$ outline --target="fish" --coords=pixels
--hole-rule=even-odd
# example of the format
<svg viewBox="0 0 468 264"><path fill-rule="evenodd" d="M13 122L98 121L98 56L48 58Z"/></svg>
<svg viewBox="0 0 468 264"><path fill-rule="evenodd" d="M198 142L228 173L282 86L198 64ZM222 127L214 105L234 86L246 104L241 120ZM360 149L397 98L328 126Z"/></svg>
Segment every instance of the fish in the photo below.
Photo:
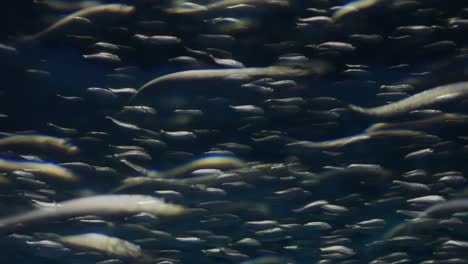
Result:
<svg viewBox="0 0 468 264"><path fill-rule="evenodd" d="M382 138L399 137L405 138L406 137L416 137L425 135L426 133L414 130L395 129L393 130L366 130L366 132L342 138L334 139L326 141L317 142L307 141L298 141L286 144L286 147L295 148L318 149L331 149L343 147L354 144L359 142Z"/></svg>
<svg viewBox="0 0 468 264"><path fill-rule="evenodd" d="M164 171L154 171L156 170L149 171L148 175L149 177L166 178L176 178L179 176L183 176L187 174L196 170L210 168L237 168L247 166L244 162L234 157L212 155L199 158L194 160L186 164L179 166L175 168Z"/></svg>
<svg viewBox="0 0 468 264"><path fill-rule="evenodd" d="M382 122L373 124L364 131L369 132L383 130L400 129L398 128L411 129L416 129L429 128L435 126L439 124L443 125L458 124L463 124L468 121L468 116L461 114L446 113L438 115L434 117L412 120L404 122L386 123Z"/></svg>
<svg viewBox="0 0 468 264"><path fill-rule="evenodd" d="M246 76L254 78L267 77L300 77L318 74L326 71L326 65L319 62L316 65L312 62L309 68L308 66L299 68L284 66L276 66L252 68L232 69L216 69L194 70L183 71L161 76L146 83L138 89L137 93L130 98L129 103L146 93L155 89L160 90L171 88L171 85L179 85L184 82L186 86L191 86L192 89L198 88L191 84L197 81L221 81L231 76Z"/></svg>
<svg viewBox="0 0 468 264"><path fill-rule="evenodd" d="M183 188L195 184L201 184L208 185L211 183L217 183L226 181L217 173L212 174L208 173L199 175L193 173L208 168L231 168L235 169L242 168L247 166L244 162L234 157L216 155L214 156L210 155L202 158L196 159L190 162L172 169L164 171L158 171L145 169L126 160L122 161L127 165L134 169L136 171L145 175L141 177L130 177L124 180L120 186L112 192L119 192L140 186L147 186L151 184L163 186L167 185L171 188Z"/></svg>
<svg viewBox="0 0 468 264"><path fill-rule="evenodd" d="M142 258L143 254L142 250L140 246L125 240L118 238L99 233L85 233L85 234L62 236L57 240L66 245L87 249L100 251L109 255L112 256L122 257L134 259Z"/></svg>
<svg viewBox="0 0 468 264"><path fill-rule="evenodd" d="M289 7L289 0L269 0L265 1L253 0L224 0L209 4L204 6L200 5L196 5L195 8L184 8L189 5L184 6L184 3L181 4L177 3L174 7L166 9L166 12L173 14L192 14L205 13L217 11L233 6L244 4L255 5L255 6L262 5L266 5L282 7Z"/></svg>
<svg viewBox="0 0 468 264"><path fill-rule="evenodd" d="M49 136L43 135L21 135L17 134L17 135L12 134L2 138L0 138L0 148L5 148L17 146L25 146L29 147L30 146L37 147L43 149L51 148L52 149L56 149L64 152L67 154L77 154L79 151L78 147L73 145L66 139Z"/></svg>
<svg viewBox="0 0 468 264"><path fill-rule="evenodd" d="M0 263L87 263L110 264L135 263L233 263L246 264L277 263L461 263L466 259L468 214L462 204L455 209L442 209L443 204L466 198L468 139L466 83L468 12L465 1L377 0L303 0L107 1L34 0L5 2L8 15L0 49L1 84L0 92L0 170L0 243L5 254L0 254ZM19 32L32 32L22 43Z"/></svg>
<svg viewBox="0 0 468 264"><path fill-rule="evenodd" d="M51 162L22 161L11 160L0 158L0 170L10 172L20 170L30 171L38 173L44 175L56 178L61 180L75 182L79 180L79 177L69 170L63 167Z"/></svg>
<svg viewBox="0 0 468 264"><path fill-rule="evenodd" d="M52 207L44 207L20 214L2 218L0 220L0 230L13 230L19 225L25 226L42 221L60 218L74 217L91 214L98 215L130 215L144 212L147 213L162 216L175 216L187 213L187 209L178 205L167 203L157 198L146 195L98 195L68 200L58 203Z"/></svg>
<svg viewBox="0 0 468 264"><path fill-rule="evenodd" d="M439 218L444 216L448 216L458 212L464 212L468 203L468 198L459 198L446 201L443 200L429 207L423 211L418 213L416 217L406 222L396 226L385 234L384 237L388 239L407 234L414 230L418 230L418 225L426 219Z"/></svg>
<svg viewBox="0 0 468 264"><path fill-rule="evenodd" d="M35 0L36 3L45 5L49 7L50 8L60 11L72 11L74 10L87 8L101 4L101 2L100 1L96 1L88 0L72 2L68 1L54 0Z"/></svg>
<svg viewBox="0 0 468 264"><path fill-rule="evenodd" d="M90 54L84 54L83 57L84 59L89 61L102 63L113 64L118 64L122 62L121 58L117 55L107 52L98 52L100 53Z"/></svg>
<svg viewBox="0 0 468 264"><path fill-rule="evenodd" d="M71 23L77 18L88 18L105 14L112 14L129 15L135 12L135 7L130 5L120 4L104 4L100 5L93 5L89 7L83 8L64 17L45 29L35 34L27 36L24 36L17 38L17 41L26 43L30 42L37 41L44 38L65 27Z"/></svg>
<svg viewBox="0 0 468 264"><path fill-rule="evenodd" d="M465 210L466 206L468 206L468 199L455 199L451 200L442 202L439 203L429 207L418 215L418 218L427 217L438 217L451 214Z"/></svg>
<svg viewBox="0 0 468 264"><path fill-rule="evenodd" d="M369 108L364 108L350 104L346 105L349 109L357 113L378 118L384 118L397 116L405 114L413 110L415 110L441 103L446 103L462 99L468 96L468 82L459 82L455 83L452 83L435 87L413 95L409 97L396 102L381 106Z"/></svg>

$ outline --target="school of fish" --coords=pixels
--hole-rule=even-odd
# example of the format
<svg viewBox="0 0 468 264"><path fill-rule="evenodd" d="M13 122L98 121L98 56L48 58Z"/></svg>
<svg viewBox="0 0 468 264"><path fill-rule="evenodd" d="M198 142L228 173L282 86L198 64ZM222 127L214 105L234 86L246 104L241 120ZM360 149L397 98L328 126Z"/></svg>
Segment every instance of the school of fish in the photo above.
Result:
<svg viewBox="0 0 468 264"><path fill-rule="evenodd" d="M0 263L70 264L183 264L187 263L214 264L350 264L371 263L468 264L468 129L468 2L463 0L198 0L131 0L109 1L26 0L5 2L0 42Z"/></svg>

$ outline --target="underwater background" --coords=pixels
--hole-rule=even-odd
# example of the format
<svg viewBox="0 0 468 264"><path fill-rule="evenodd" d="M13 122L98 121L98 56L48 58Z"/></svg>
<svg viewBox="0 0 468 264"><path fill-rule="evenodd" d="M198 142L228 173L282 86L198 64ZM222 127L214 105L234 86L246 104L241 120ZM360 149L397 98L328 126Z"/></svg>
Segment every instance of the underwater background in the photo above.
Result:
<svg viewBox="0 0 468 264"><path fill-rule="evenodd" d="M468 207L466 175L468 171L468 2L460 0L202 0L191 2L179 0L87 1L41 0L2 1L0 24L0 263L240 263L244 264L319 263L468 263Z"/></svg>

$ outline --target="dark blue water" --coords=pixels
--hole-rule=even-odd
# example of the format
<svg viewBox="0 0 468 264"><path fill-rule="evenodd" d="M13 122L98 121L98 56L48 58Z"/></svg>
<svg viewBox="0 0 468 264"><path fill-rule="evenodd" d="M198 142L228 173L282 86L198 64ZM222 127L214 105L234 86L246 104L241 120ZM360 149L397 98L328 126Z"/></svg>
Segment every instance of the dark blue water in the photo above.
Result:
<svg viewBox="0 0 468 264"><path fill-rule="evenodd" d="M468 9L466 1L386 1L325 25L300 26L310 17L331 17L347 0L291 1L287 7L252 1L253 9L224 9L189 15L171 13L166 10L177 3L169 1L117 1L111 3L132 4L136 12L113 20L95 17L91 27L66 28L31 42L19 42L19 37L39 32L73 11L54 8L45 1L19 0L2 3L0 18L0 42L17 51L0 51L0 115L0 132L42 134L66 138L80 148L80 155L74 156L25 150L1 149L0 157L21 160L36 157L57 163L80 162L94 166L92 170L75 168L81 179L80 183L66 183L39 177L52 192L41 193L38 187L24 184L7 170L3 174L13 182L0 188L1 215L6 216L31 210L35 193L45 202L63 201L85 195L110 193L128 177L143 176L138 172L122 163L117 146L137 146L151 158L131 157L127 159L145 169L165 170L178 166L212 151L227 150L244 161L290 166L286 169L270 168L258 173L258 178L238 180L248 182L248 187L218 184L207 186L223 190L225 195L211 196L195 187L140 186L124 193L154 195L157 190L179 191L186 196L173 202L192 208L203 207L206 202L220 200L232 201L237 206L221 210L213 209L204 215L169 220L110 216L102 217L109 225L91 225L61 219L22 228L13 233L2 234L0 263L95 263L116 257L103 254L78 254L92 250L74 248L65 253L35 246L27 242L43 240L46 232L62 236L92 232L103 233L140 244L153 263L237 263L260 256L271 255L286 257L297 263L316 263L327 258L319 249L333 245L333 236L347 241L339 243L353 250L353 255L319 263L366 263L395 252L408 253L407 263L420 263L427 260L465 259L467 254L461 252L448 256L435 253L446 240L467 240L463 225L452 228L434 227L433 233L413 234L419 241L410 244L396 242L373 247L369 243L383 241L385 232L411 218L401 214L402 210L424 211L430 205L414 206L407 200L428 195L438 195L447 201L462 194L466 186L467 123L430 125L416 130L438 138L434 141L409 138L380 138L325 150L293 149L286 145L297 140L318 141L335 139L361 133L374 122L409 122L422 118L408 113L390 118L369 117L347 110L346 103L370 107L398 101L379 96L383 86L405 84L413 86L402 98L439 85L463 81L467 79ZM281 65L281 57L302 56L311 62L319 62L327 66L319 75L271 77L271 81L253 78L243 82L230 82L222 79L176 83L132 102L129 94L116 92L110 97L90 93L87 89L93 87L107 89L138 88L152 79L185 70L227 69L212 58L234 59L248 68ZM367 185L356 179L362 174L331 180L318 186L309 186L302 181L336 167L345 168L352 164L376 164L390 172L392 178ZM197 230L205 230L226 238L220 242L206 240L199 244L141 240L152 236L120 227L128 222L167 232L174 237L195 237ZM294 224L302 226L294 231L282 226L285 235L271 239L262 237L246 226L247 221L273 220L283 225ZM119 63L91 61L82 56L110 50L93 46L100 41L118 45ZM345 207L349 212L335 215L325 210L302 214L291 211L318 200ZM467 101L460 99L427 107L445 113L466 114ZM174 36L181 41L172 45L154 45L139 42L135 34ZM235 18L240 22L253 21L243 30L222 31L212 20L226 17ZM138 114L123 116L118 113L130 105L152 106L158 113L154 116ZM385 219L384 227L366 232L356 231L352 224L376 218ZM300 97L304 101L289 112L280 104L272 104L267 100ZM394 179L427 185L430 190L419 192L397 188ZM353 45L353 51L320 50L319 45L334 41ZM210 256L206 250L222 247L237 250L243 257ZM166 131L191 131L197 136L195 140L179 140L168 137ZM231 37L228 43L199 41L202 34L223 34ZM204 113L200 118L178 119L175 110L197 109ZM307 222L327 222L332 227L324 232L301 229ZM435 173L459 171L459 183L442 182ZM170 62L172 58L189 55L199 63L197 68ZM253 237L261 241L261 246L253 248L234 246L235 241ZM254 105L262 108L262 114L240 113L231 107L240 105ZM158 139L166 144L161 148L139 145L134 139ZM246 89L243 85L256 81L274 92L262 93ZM430 147L434 155L413 159L404 157L412 152ZM382 39L374 43L359 41L352 37L357 34L378 35ZM306 193L285 199L277 192L297 187ZM289 89L275 87L271 83L282 80L295 81L296 87ZM280 135L277 141L262 144L254 140L269 135ZM108 116L141 128L133 129L116 125ZM77 131L69 135L52 128L50 123ZM426 176L411 178L404 175L412 170L423 170ZM333 97L337 103L312 103L318 97ZM251 208L257 203L270 210L262 214ZM360 69L366 71L361 75L348 75L345 70ZM243 144L244 149L230 149L222 143ZM142 26L143 21L159 21L160 27ZM435 48L428 45L449 40L450 45ZM407 26L425 26L425 32L403 28ZM108 75L120 72L128 75L120 79ZM221 217L229 218L231 222L216 222ZM180 250L173 257L166 250ZM122 259L123 263L139 263L134 260ZM111 168L112 172L97 169L102 167ZM171 262L160 262L166 255ZM133 67L127 71L117 70L124 67Z"/></svg>

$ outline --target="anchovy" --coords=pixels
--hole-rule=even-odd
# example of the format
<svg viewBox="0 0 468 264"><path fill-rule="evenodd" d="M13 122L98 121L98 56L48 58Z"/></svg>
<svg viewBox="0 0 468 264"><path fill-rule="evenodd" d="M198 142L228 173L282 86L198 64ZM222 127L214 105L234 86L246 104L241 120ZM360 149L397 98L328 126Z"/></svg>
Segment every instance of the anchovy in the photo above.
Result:
<svg viewBox="0 0 468 264"><path fill-rule="evenodd" d="M360 142L370 140L376 138L401 137L413 137L425 135L425 133L417 131L409 130L398 130L394 130L370 131L346 137L335 139L317 142L307 141L299 141L287 144L286 147L298 147L310 149L330 149L343 147L354 144Z"/></svg>
<svg viewBox="0 0 468 264"><path fill-rule="evenodd" d="M143 254L140 246L119 238L107 236L107 235L96 233L85 233L87 234L73 235L60 237L58 240L64 244L88 249L101 251L109 255L114 256L124 257L131 258L139 258L143 256Z"/></svg>
<svg viewBox="0 0 468 264"><path fill-rule="evenodd" d="M147 176L154 177L169 178L179 176L199 169L214 168L229 168L227 167L235 168L244 167L246 163L234 157L224 156L220 156L214 155L196 159L188 163L169 170L159 172L157 171L150 171Z"/></svg>
<svg viewBox="0 0 468 264"><path fill-rule="evenodd" d="M19 170L28 170L42 174L58 178L69 181L77 181L79 177L69 170L53 163L47 162L25 161L16 161L0 158L0 171L7 171L9 172Z"/></svg>
<svg viewBox="0 0 468 264"><path fill-rule="evenodd" d="M28 42L37 40L65 26L70 23L75 19L79 17L82 18L86 18L98 14L109 13L113 13L127 15L132 13L136 10L133 6L122 4L104 4L102 5L92 6L87 8L81 9L68 15L45 29L33 35L20 37L18 41Z"/></svg>
<svg viewBox="0 0 468 264"><path fill-rule="evenodd" d="M193 70L183 71L165 75L152 80L140 87L137 92L130 98L130 102L145 92L156 88L157 89L170 88L172 83L177 84L182 82L186 82L192 87L198 87L192 83L198 81L221 81L231 76L245 76L257 78L266 77L288 77L292 76L297 77L301 77L321 73L327 70L327 66L323 63L318 62L306 67L274 66L267 67L234 69L217 69Z"/></svg>
<svg viewBox="0 0 468 264"><path fill-rule="evenodd" d="M65 139L54 137L42 135L11 135L0 139L0 148L18 145L31 146L36 146L44 148L48 148L49 147L54 148L65 151L69 154L74 154L79 151L77 147L70 144Z"/></svg>
<svg viewBox="0 0 468 264"><path fill-rule="evenodd" d="M403 128L407 129L422 128L434 126L440 124L462 124L468 122L468 115L456 114L449 113L445 114L438 115L434 117L403 122L391 123L376 123L370 126L366 130L366 132L372 132L384 130L395 129L399 129Z"/></svg>
<svg viewBox="0 0 468 264"><path fill-rule="evenodd" d="M454 101L468 96L468 82L459 82L440 86L421 92L396 102L381 106L370 108L363 108L352 104L348 105L348 108L353 111L366 115L380 118L397 116L421 108L444 102Z"/></svg>
<svg viewBox="0 0 468 264"><path fill-rule="evenodd" d="M137 214L143 212L156 215L169 216L173 216L182 214L186 212L185 208L181 206L164 202L160 199L144 195L98 195L94 196L74 199L62 202L53 207L46 207L33 210L32 211L9 217L0 219L0 230L6 229L7 230L12 229L19 224L25 225L43 220L71 217L92 214L96 215Z"/></svg>
<svg viewBox="0 0 468 264"><path fill-rule="evenodd" d="M425 210L421 212L413 219L407 222L401 224L397 226L384 235L386 239L406 234L417 228L418 224L423 223L427 223L423 220L426 219L430 220L430 219L439 217L444 216L451 215L458 212L466 212L468 209L468 198L461 198L438 203L429 207Z"/></svg>
<svg viewBox="0 0 468 264"><path fill-rule="evenodd" d="M165 10L169 13L178 14L189 14L204 13L210 11L214 11L223 9L232 6L244 4L255 5L262 5L266 4L274 6L284 7L288 7L290 5L289 0L232 0L222 0L224 1L219 1L209 4L205 6L197 5L197 8L190 9L178 6Z"/></svg>

